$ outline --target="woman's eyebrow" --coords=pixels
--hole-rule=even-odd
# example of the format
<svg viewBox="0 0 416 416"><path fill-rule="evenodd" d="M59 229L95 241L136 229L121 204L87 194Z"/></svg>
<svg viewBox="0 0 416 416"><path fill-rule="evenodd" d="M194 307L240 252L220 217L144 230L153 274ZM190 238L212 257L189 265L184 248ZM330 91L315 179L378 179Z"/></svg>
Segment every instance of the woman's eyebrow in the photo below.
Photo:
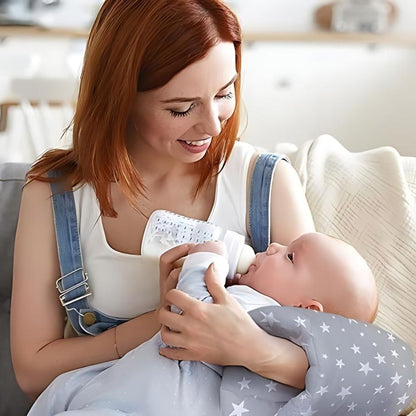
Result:
<svg viewBox="0 0 416 416"><path fill-rule="evenodd" d="M236 80L238 78L238 74L235 74L229 82L221 88L218 90L221 91L225 89L229 86L233 84Z"/></svg>
<svg viewBox="0 0 416 416"><path fill-rule="evenodd" d="M175 97L170 99L160 101L163 103L183 102L190 102L197 101L201 99L201 97ZM218 90L221 91L225 89L234 83L238 77L238 74L235 74L229 82Z"/></svg>

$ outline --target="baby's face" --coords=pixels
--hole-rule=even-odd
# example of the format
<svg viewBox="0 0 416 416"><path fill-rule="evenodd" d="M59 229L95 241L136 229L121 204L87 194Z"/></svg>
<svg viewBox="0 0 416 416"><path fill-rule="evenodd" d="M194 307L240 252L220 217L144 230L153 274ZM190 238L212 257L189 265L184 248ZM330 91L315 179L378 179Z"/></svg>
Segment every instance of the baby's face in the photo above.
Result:
<svg viewBox="0 0 416 416"><path fill-rule="evenodd" d="M262 293L273 298L283 305L296 306L303 306L312 299L320 301L321 294L328 290L326 281L335 274L346 260L340 256L343 250L339 250L332 238L318 233L310 233L303 235L286 246L275 243L270 244L266 252L258 253L254 262L249 268L247 273L240 278L239 284L245 284Z"/></svg>

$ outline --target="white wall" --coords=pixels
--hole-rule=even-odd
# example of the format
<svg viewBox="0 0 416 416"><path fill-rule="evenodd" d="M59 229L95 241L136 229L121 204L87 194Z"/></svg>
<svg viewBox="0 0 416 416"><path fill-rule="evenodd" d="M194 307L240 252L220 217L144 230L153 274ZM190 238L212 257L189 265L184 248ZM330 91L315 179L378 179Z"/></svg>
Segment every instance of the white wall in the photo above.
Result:
<svg viewBox="0 0 416 416"><path fill-rule="evenodd" d="M243 136L245 140L273 150L276 142L286 141L300 144L323 133L331 133L353 152L383 145L394 145L402 154L416 156L416 47L373 45L362 43L288 43L254 43L246 46L244 53L244 65L243 92L248 114L248 125ZM293 0L287 1L256 0L229 0L229 4L238 14L244 30L252 31L299 32L311 32L319 29L314 20L314 12L319 6L330 3L325 0ZM389 35L404 35L413 38L416 46L416 0L393 0L397 10L397 16L389 31Z"/></svg>
<svg viewBox="0 0 416 416"><path fill-rule="evenodd" d="M416 49L382 46L372 47L362 44L253 44L244 51L243 95L248 115L248 125L243 136L245 140L272 150L277 142L292 142L298 145L323 133L332 134L351 151L359 151L378 146L387 145L395 146L402 154L416 156Z"/></svg>
<svg viewBox="0 0 416 416"><path fill-rule="evenodd" d="M292 142L298 145L323 133L331 133L350 150L357 151L383 145L394 145L402 154L416 156L416 48L382 46L371 47L365 44L325 43L256 43L246 45L244 52L243 95L248 114L248 123L243 139L273 151L277 142ZM85 42L60 38L6 38L0 45L0 101L27 98L60 99L70 102L75 95L70 88L75 88ZM310 0L232 0L232 4L240 16L243 26L249 29L271 29L279 31L308 31L316 29L313 19L313 9L326 1ZM39 146L25 145L25 125L17 107L9 118L8 130L0 135L0 160L21 158L25 160L36 157L30 149L41 149L46 143ZM398 33L414 33L416 40L416 0L396 0L398 19L392 29ZM55 132L49 132L49 138L56 134L56 144L63 128L59 122ZM32 79L32 86L26 85Z"/></svg>

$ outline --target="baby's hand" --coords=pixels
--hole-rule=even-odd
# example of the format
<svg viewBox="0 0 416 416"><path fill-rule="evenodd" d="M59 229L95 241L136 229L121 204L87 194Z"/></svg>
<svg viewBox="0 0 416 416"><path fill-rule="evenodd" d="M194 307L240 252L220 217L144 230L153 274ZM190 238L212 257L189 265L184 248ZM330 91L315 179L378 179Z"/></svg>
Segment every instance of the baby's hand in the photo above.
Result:
<svg viewBox="0 0 416 416"><path fill-rule="evenodd" d="M189 254L200 252L211 252L224 256L228 255L227 254L227 252L225 244L221 241L208 241L206 242L197 244L192 248L189 250Z"/></svg>

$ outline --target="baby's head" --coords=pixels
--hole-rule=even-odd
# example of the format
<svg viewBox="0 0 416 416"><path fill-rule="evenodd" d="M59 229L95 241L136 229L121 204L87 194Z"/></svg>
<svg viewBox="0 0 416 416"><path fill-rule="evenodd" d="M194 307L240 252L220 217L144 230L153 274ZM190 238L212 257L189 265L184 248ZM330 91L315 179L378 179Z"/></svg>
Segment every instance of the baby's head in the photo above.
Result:
<svg viewBox="0 0 416 416"><path fill-rule="evenodd" d="M368 322L373 322L377 311L378 299L376 285L373 275L366 262L352 246L340 240L321 233L309 233L303 235L286 246L275 243L270 244L266 252L258 253L254 262L249 268L248 272L239 279L239 284L245 284L262 293L274 299L284 306L293 306L335 313L346 317Z"/></svg>

